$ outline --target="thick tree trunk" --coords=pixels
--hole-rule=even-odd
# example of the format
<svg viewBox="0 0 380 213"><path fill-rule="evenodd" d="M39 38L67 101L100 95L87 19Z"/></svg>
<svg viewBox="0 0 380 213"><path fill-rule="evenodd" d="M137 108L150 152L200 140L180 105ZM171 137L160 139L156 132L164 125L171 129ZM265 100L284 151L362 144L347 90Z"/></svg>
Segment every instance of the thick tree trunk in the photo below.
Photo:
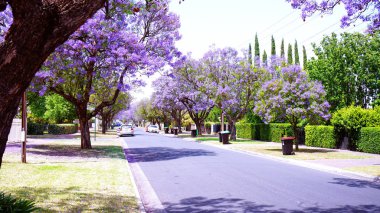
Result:
<svg viewBox="0 0 380 213"><path fill-rule="evenodd" d="M102 134L106 134L107 126L106 118L102 116Z"/></svg>
<svg viewBox="0 0 380 213"><path fill-rule="evenodd" d="M230 132L231 130L230 135L230 140L236 141L236 127L235 125L236 121L232 121L227 124L230 126Z"/></svg>
<svg viewBox="0 0 380 213"><path fill-rule="evenodd" d="M202 123L200 121L196 121L196 123L194 120L195 126L196 124L196 128L198 131L198 135L202 136Z"/></svg>
<svg viewBox="0 0 380 213"><path fill-rule="evenodd" d="M0 166L13 119L16 113L22 94L27 88L38 70L49 55L54 51L56 47L65 42L72 33L76 30L90 17L99 9L104 5L105 0L84 0L80 1L66 0L48 0L44 1L38 0L13 0L8 2L13 10L13 23L6 34L5 40L0 46L0 140Z"/></svg>
<svg viewBox="0 0 380 213"><path fill-rule="evenodd" d="M81 136L81 148L84 149L90 149L92 148L91 144L89 126L89 120L87 117L87 111L83 111L82 109L82 111L78 113L79 117L80 126Z"/></svg>
<svg viewBox="0 0 380 213"><path fill-rule="evenodd" d="M295 139L294 140L295 146L295 150L298 151L299 149L299 144L298 143L296 131L297 131L297 126L296 125L292 125L293 132Z"/></svg>

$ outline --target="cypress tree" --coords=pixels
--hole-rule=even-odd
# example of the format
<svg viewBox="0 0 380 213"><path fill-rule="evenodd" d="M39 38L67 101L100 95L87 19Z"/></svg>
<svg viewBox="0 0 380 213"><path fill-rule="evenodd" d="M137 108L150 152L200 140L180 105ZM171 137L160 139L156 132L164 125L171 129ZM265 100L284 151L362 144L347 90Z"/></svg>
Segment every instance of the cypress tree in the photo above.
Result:
<svg viewBox="0 0 380 213"><path fill-rule="evenodd" d="M251 44L249 44L248 55L248 61L251 66L252 64L252 51Z"/></svg>
<svg viewBox="0 0 380 213"><path fill-rule="evenodd" d="M292 50L292 46L289 42L288 47L288 56L287 60L289 65L292 64L293 64L293 55Z"/></svg>
<svg viewBox="0 0 380 213"><path fill-rule="evenodd" d="M285 58L285 52L284 43L284 39L282 39L281 46L281 50L280 54L281 58Z"/></svg>
<svg viewBox="0 0 380 213"><path fill-rule="evenodd" d="M303 67L306 71L307 65L307 55L305 46L303 46Z"/></svg>
<svg viewBox="0 0 380 213"><path fill-rule="evenodd" d="M263 59L262 57L263 63L263 64L267 65L267 54L265 50L264 49L263 55Z"/></svg>
<svg viewBox="0 0 380 213"><path fill-rule="evenodd" d="M300 63L299 56L298 47L297 40L295 40L294 53L294 60L295 64L299 65Z"/></svg>
<svg viewBox="0 0 380 213"><path fill-rule="evenodd" d="M260 59L260 54L259 43L257 34L256 32L255 38L254 55L255 65L258 65L255 63L258 63Z"/></svg>
<svg viewBox="0 0 380 213"><path fill-rule="evenodd" d="M272 34L271 43L271 56L275 56L276 54L276 50L275 41L273 36Z"/></svg>

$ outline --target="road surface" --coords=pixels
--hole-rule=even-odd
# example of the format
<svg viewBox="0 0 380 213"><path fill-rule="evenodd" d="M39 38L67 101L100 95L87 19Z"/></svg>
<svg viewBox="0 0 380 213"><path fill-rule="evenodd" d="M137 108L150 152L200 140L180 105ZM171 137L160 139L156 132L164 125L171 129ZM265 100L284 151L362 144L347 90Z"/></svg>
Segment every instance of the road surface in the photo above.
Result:
<svg viewBox="0 0 380 213"><path fill-rule="evenodd" d="M330 173L323 172L270 159L227 150L195 142L188 141L178 138L169 137L154 133L147 133L138 128L134 137L125 137L125 151L133 172L145 207L148 212L343 212L380 212L380 185L373 182L351 178Z"/></svg>

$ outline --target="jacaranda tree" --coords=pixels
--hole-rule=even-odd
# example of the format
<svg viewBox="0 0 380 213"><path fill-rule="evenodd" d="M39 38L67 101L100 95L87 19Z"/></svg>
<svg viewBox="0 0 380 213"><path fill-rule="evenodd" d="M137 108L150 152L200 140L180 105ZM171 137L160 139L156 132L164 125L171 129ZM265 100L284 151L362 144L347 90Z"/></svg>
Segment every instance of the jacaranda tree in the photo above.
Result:
<svg viewBox="0 0 380 213"><path fill-rule="evenodd" d="M334 8L340 5L344 6L347 13L341 19L341 27L345 27L349 26L354 23L359 19L370 24L368 26L368 31L372 32L380 30L380 0L285 0L290 3L294 9L300 9L302 12L302 18L303 20L317 12L324 14L329 14L333 12Z"/></svg>
<svg viewBox="0 0 380 213"><path fill-rule="evenodd" d="M255 102L254 113L260 116L265 123L280 119L288 121L291 124L294 134L297 130L297 125L301 120L306 119L310 121L317 122L319 118L326 120L330 118L330 114L328 112L330 105L325 99L326 94L321 83L316 81L310 81L307 76L306 72L302 71L299 65L291 65L288 67L282 67L279 78L273 78L262 85L255 98ZM296 150L298 150L298 143L296 139Z"/></svg>
<svg viewBox="0 0 380 213"><path fill-rule="evenodd" d="M179 53L174 46L174 42L179 39L179 17L167 11L168 1L158 1L148 9L142 1L134 5L141 9L133 15L117 13L108 18L104 11L97 12L94 17L90 19L62 45L56 49L55 53L51 55L45 63L41 71L37 74L38 80L42 80L42 91L49 90L60 95L73 104L76 108L81 128L81 147L86 149L91 147L88 121L104 108L114 104L120 92L129 90L134 83L139 85L138 75L151 75L166 64L172 62ZM113 91L90 110L89 104L92 95L101 94L108 90Z"/></svg>

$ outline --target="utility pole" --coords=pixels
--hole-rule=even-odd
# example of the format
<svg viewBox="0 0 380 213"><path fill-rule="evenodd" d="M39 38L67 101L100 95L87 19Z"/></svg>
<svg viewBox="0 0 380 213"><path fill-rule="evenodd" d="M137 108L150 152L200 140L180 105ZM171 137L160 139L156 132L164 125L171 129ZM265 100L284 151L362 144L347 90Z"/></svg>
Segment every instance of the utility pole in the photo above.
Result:
<svg viewBox="0 0 380 213"><path fill-rule="evenodd" d="M26 144L27 126L27 122L26 97L26 92L24 92L22 98L22 127L21 131L22 149L21 157L22 163L26 163Z"/></svg>

